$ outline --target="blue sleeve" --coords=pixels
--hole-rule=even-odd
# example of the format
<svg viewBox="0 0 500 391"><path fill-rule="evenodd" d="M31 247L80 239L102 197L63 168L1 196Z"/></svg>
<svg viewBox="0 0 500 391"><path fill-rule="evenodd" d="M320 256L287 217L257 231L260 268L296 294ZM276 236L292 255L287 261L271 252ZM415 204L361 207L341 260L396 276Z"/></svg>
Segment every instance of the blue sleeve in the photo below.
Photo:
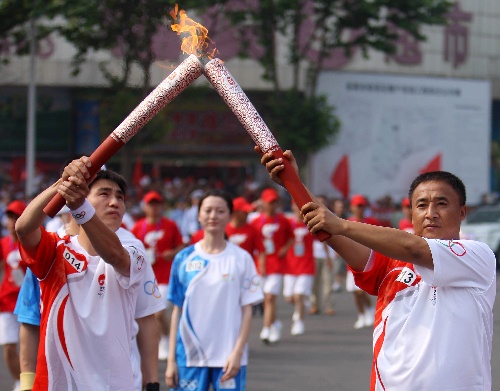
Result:
<svg viewBox="0 0 500 391"><path fill-rule="evenodd" d="M187 285L185 288L182 279L182 268L184 264L185 266L185 261L194 250L194 245L191 245L178 253L175 257L172 265L168 291L167 299L175 305L182 308L184 302Z"/></svg>
<svg viewBox="0 0 500 391"><path fill-rule="evenodd" d="M18 322L25 323L37 326L40 326L40 292L39 281L28 267L19 293L14 312L17 316Z"/></svg>

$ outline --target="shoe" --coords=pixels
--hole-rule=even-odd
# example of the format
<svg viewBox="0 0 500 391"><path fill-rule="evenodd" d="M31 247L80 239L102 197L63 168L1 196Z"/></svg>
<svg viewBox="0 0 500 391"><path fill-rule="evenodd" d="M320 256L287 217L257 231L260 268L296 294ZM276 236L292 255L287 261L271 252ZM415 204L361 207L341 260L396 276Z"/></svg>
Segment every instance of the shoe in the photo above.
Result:
<svg viewBox="0 0 500 391"><path fill-rule="evenodd" d="M313 306L309 309L309 314L314 315L316 315L320 313L319 309L317 307Z"/></svg>
<svg viewBox="0 0 500 391"><path fill-rule="evenodd" d="M278 342L281 338L281 335L282 323L280 320L276 320L271 326L269 330L269 341L270 343L274 343Z"/></svg>
<svg viewBox="0 0 500 391"><path fill-rule="evenodd" d="M364 314L359 314L357 319L354 325L354 329L360 329L364 327L365 323L365 321Z"/></svg>
<svg viewBox="0 0 500 391"><path fill-rule="evenodd" d="M364 325L365 327L369 327L373 326L374 322L374 309L375 308L371 307L367 309L366 308L364 315Z"/></svg>
<svg viewBox="0 0 500 391"><path fill-rule="evenodd" d="M298 319L299 320L294 321L291 329L291 335L297 336L295 335L300 335L304 334L305 328L304 322L302 320Z"/></svg>
<svg viewBox="0 0 500 391"><path fill-rule="evenodd" d="M336 312L332 309L328 309L324 311L325 315L329 316L333 316L335 313Z"/></svg>
<svg viewBox="0 0 500 391"><path fill-rule="evenodd" d="M163 335L160 339L158 351L158 359L162 361L163 361L168 359L169 347L169 337Z"/></svg>
<svg viewBox="0 0 500 391"><path fill-rule="evenodd" d="M269 343L270 329L269 327L263 327L260 334L260 338L262 341L263 342L267 344Z"/></svg>

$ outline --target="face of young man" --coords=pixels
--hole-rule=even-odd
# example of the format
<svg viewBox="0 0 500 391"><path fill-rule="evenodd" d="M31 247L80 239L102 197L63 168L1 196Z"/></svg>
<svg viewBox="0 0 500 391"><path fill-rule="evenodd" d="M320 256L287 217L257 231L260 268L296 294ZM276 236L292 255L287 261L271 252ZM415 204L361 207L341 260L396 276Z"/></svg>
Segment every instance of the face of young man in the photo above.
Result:
<svg viewBox="0 0 500 391"><path fill-rule="evenodd" d="M114 182L106 179L102 179L97 181L93 184L87 197L89 201L94 207L96 211L96 215L111 229L115 232L121 226L122 220L125 210L125 197L119 186Z"/></svg>
<svg viewBox="0 0 500 391"><path fill-rule="evenodd" d="M412 218L415 234L424 237L434 239L459 239L460 225L466 216L466 206L461 206L457 192L448 184L442 181L429 181L420 184L416 187L412 196Z"/></svg>

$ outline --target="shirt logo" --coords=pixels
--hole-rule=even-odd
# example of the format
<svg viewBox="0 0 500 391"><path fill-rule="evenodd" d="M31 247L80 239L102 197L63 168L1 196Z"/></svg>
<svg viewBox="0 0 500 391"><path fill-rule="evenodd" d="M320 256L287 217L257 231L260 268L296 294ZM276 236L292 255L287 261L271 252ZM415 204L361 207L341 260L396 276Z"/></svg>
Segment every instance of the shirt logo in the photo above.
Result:
<svg viewBox="0 0 500 391"><path fill-rule="evenodd" d="M98 294L99 298L103 299L106 291L105 282L106 277L105 274L100 274L98 278L99 289Z"/></svg>
<svg viewBox="0 0 500 391"><path fill-rule="evenodd" d="M416 273L408 267L404 267L403 269L396 279L396 281L402 282L408 286L410 286L416 281L417 277Z"/></svg>
<svg viewBox="0 0 500 391"><path fill-rule="evenodd" d="M136 264L137 266L137 270L141 270L145 261L145 259L143 255L134 247L132 245L133 251L133 256L135 259Z"/></svg>
<svg viewBox="0 0 500 391"><path fill-rule="evenodd" d="M246 278L244 281L243 285L243 289L252 293L257 292L261 284L261 279L259 276L255 275L250 278Z"/></svg>
<svg viewBox="0 0 500 391"><path fill-rule="evenodd" d="M464 246L460 242L451 240L447 241L445 241L437 240L437 242L444 246L449 248L453 254L454 254L459 257L461 257L465 255L466 254L466 250Z"/></svg>
<svg viewBox="0 0 500 391"><path fill-rule="evenodd" d="M196 260L195 262L194 260L187 263L186 268L186 272L190 272L202 270L204 266L204 262L200 260Z"/></svg>
<svg viewBox="0 0 500 391"><path fill-rule="evenodd" d="M154 281L149 280L144 283L144 292L148 295L150 295L156 298L161 298L161 294L158 285L156 278Z"/></svg>

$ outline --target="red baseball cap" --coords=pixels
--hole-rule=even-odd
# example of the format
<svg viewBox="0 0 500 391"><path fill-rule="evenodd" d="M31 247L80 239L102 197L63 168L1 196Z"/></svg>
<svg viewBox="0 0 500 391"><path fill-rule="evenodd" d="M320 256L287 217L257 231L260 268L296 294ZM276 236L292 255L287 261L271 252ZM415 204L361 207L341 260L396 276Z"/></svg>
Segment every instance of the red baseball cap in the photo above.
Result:
<svg viewBox="0 0 500 391"><path fill-rule="evenodd" d="M408 197L405 197L402 201L402 206L409 207L410 207L410 201Z"/></svg>
<svg viewBox="0 0 500 391"><path fill-rule="evenodd" d="M19 217L22 214L26 207L26 205L23 201L19 200L15 200L8 204L6 211L4 212L7 213L11 212L10 213L14 214Z"/></svg>
<svg viewBox="0 0 500 391"><path fill-rule="evenodd" d="M246 199L243 197L238 197L233 200L233 210L236 211L242 211L248 213L254 210L254 206L252 204L248 203Z"/></svg>
<svg viewBox="0 0 500 391"><path fill-rule="evenodd" d="M261 199L265 202L270 203L274 201L279 199L279 195L277 191L275 189L271 188L267 188L263 190L261 194Z"/></svg>
<svg viewBox="0 0 500 391"><path fill-rule="evenodd" d="M351 197L350 204L352 206L365 206L368 204L367 200L364 196L360 194L356 194Z"/></svg>
<svg viewBox="0 0 500 391"><path fill-rule="evenodd" d="M163 198L158 192L154 191L149 191L149 192L145 194L142 201L146 204L154 201L158 202L162 202L163 200Z"/></svg>

